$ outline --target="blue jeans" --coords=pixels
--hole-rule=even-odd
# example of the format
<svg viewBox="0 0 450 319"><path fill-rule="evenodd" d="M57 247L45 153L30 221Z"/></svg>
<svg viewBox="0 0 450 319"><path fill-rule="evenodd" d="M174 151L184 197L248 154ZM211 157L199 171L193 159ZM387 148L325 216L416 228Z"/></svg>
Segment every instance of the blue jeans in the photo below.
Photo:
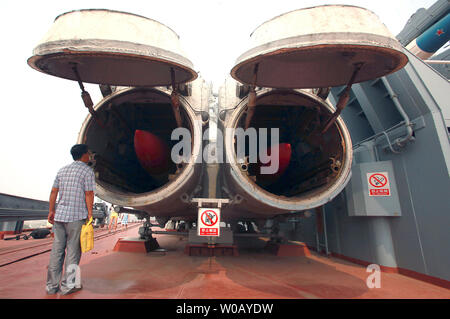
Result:
<svg viewBox="0 0 450 319"><path fill-rule="evenodd" d="M68 279L74 278L74 268L78 267L81 256L80 235L82 226L85 222L85 220L78 220L80 221L68 222L69 223L55 221L53 226L54 238L48 270L46 289L48 293L55 293L59 290L61 293L65 293L74 288L74 282L68 282ZM64 275L62 278L62 272L64 261L65 259L65 268Z"/></svg>

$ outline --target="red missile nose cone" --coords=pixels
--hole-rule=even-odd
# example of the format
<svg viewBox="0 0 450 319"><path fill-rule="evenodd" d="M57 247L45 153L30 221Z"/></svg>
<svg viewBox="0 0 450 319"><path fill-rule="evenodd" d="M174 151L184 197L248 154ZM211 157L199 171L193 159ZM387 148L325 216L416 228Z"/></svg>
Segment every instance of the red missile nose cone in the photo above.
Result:
<svg viewBox="0 0 450 319"><path fill-rule="evenodd" d="M281 143L272 147L266 152L270 156L273 150L277 147L279 156L278 163L278 168L276 172L272 174L261 174L261 167L267 167L271 166L271 161L265 164L258 163L257 173L257 177L259 181L273 182L277 179L285 172L289 165L292 153L291 144L287 143Z"/></svg>
<svg viewBox="0 0 450 319"><path fill-rule="evenodd" d="M282 143L280 144L279 145L279 168L277 174L282 175L288 167L290 162L291 156L292 155L291 144L287 143Z"/></svg>
<svg viewBox="0 0 450 319"><path fill-rule="evenodd" d="M166 144L162 139L155 135L147 131L143 130L136 130L134 137L134 145L136 154L139 161L142 166L148 173L153 174L162 174L168 170L168 148Z"/></svg>

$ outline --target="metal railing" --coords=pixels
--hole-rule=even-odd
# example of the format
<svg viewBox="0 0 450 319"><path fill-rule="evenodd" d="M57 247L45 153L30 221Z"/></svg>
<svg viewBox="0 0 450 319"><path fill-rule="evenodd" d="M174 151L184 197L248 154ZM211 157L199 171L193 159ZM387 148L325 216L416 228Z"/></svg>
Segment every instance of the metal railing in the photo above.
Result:
<svg viewBox="0 0 450 319"><path fill-rule="evenodd" d="M15 222L34 220L46 220L48 216L49 210L49 203L45 201L38 200L21 197L16 196L2 193L0 193L0 222ZM93 218L104 218L107 216L106 212L99 210L93 209Z"/></svg>

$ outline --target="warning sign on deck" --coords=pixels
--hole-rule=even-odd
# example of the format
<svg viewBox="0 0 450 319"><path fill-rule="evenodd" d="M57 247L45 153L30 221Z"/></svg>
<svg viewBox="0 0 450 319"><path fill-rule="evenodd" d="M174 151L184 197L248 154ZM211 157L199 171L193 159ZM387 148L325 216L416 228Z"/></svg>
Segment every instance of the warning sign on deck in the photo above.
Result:
<svg viewBox="0 0 450 319"><path fill-rule="evenodd" d="M388 174L387 172L374 172L370 173L367 173L369 196L391 196Z"/></svg>
<svg viewBox="0 0 450 319"><path fill-rule="evenodd" d="M198 215L198 236L220 236L220 209L204 208L199 208Z"/></svg>

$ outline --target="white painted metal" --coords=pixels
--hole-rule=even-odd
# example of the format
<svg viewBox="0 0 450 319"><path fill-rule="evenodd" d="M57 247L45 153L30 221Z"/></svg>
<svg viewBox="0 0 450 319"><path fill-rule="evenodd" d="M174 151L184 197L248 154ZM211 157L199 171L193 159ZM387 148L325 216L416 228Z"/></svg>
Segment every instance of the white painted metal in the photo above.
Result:
<svg viewBox="0 0 450 319"><path fill-rule="evenodd" d="M72 69L74 63L76 63L82 82L129 86L154 86L171 84L171 67L175 75L175 83L183 83L191 81L197 77L197 73L193 70L193 64L185 56L180 46L179 36L171 29L157 21L133 14L110 10L93 9L73 11L58 16L48 32L33 51L33 55L28 61L29 65L39 71L56 76L73 80L77 80Z"/></svg>
<svg viewBox="0 0 450 319"><path fill-rule="evenodd" d="M195 215L195 210L190 209L191 206L189 198L199 184L201 179L202 164L201 160L202 152L202 123L201 114L193 109L192 103L202 101L197 96L193 97L188 97L180 96L180 104L184 111L191 125L192 153L190 160L176 178L170 181L164 186L150 192L137 194L118 190L113 185L97 182L96 189L96 196L106 201L125 207L131 207L145 211L152 216L166 216L171 217L176 216L191 215ZM113 101L118 99L128 94L132 94L141 89L137 88L123 88L102 99L94 108L97 112L103 108L105 108ZM91 114L88 114L80 130L78 138L78 143L86 143L86 137L89 131L92 130L94 120ZM169 100L170 94L170 90L160 87L151 89L165 95ZM194 92L201 90L194 87L205 83L200 79L193 82Z"/></svg>
<svg viewBox="0 0 450 319"><path fill-rule="evenodd" d="M408 60L406 56L402 51L402 47L376 15L370 11L359 7L344 5L326 5L292 11L274 18L262 24L251 34L248 50L237 59L236 64L231 73L234 78L243 83L262 87L285 88L308 88L344 85L350 80L355 64L363 62L363 66L356 78L355 83L379 77L396 71L404 66ZM255 77L255 68L257 64L257 71Z"/></svg>
<svg viewBox="0 0 450 319"><path fill-rule="evenodd" d="M351 176L351 165L353 153L352 151L350 134L342 118L339 116L335 123L340 133L343 152L343 159L342 167L339 174L334 181L323 187L315 191L293 197L278 196L268 192L260 187L240 170L240 165L237 163L234 145L234 134L242 115L245 111L248 100L248 98L244 98L236 105L234 109L229 109L226 119L223 121L224 137L224 146L227 165L224 165L224 178L227 184L233 192L246 200L234 201L232 206L226 206L223 214L224 218L230 216L236 212L245 212L246 216L252 216L251 212L256 216L273 216L279 214L284 214L293 211L300 211L309 209L320 206L327 203L339 194L347 184ZM298 95L298 99L304 103L305 100L313 102L321 108L323 112L331 114L334 112L334 108L329 103L306 90L296 90L292 92ZM257 92L257 97L260 98L266 94L270 93L274 89L264 89ZM223 88L224 92L232 92L229 89ZM232 80L226 84L233 85Z"/></svg>

